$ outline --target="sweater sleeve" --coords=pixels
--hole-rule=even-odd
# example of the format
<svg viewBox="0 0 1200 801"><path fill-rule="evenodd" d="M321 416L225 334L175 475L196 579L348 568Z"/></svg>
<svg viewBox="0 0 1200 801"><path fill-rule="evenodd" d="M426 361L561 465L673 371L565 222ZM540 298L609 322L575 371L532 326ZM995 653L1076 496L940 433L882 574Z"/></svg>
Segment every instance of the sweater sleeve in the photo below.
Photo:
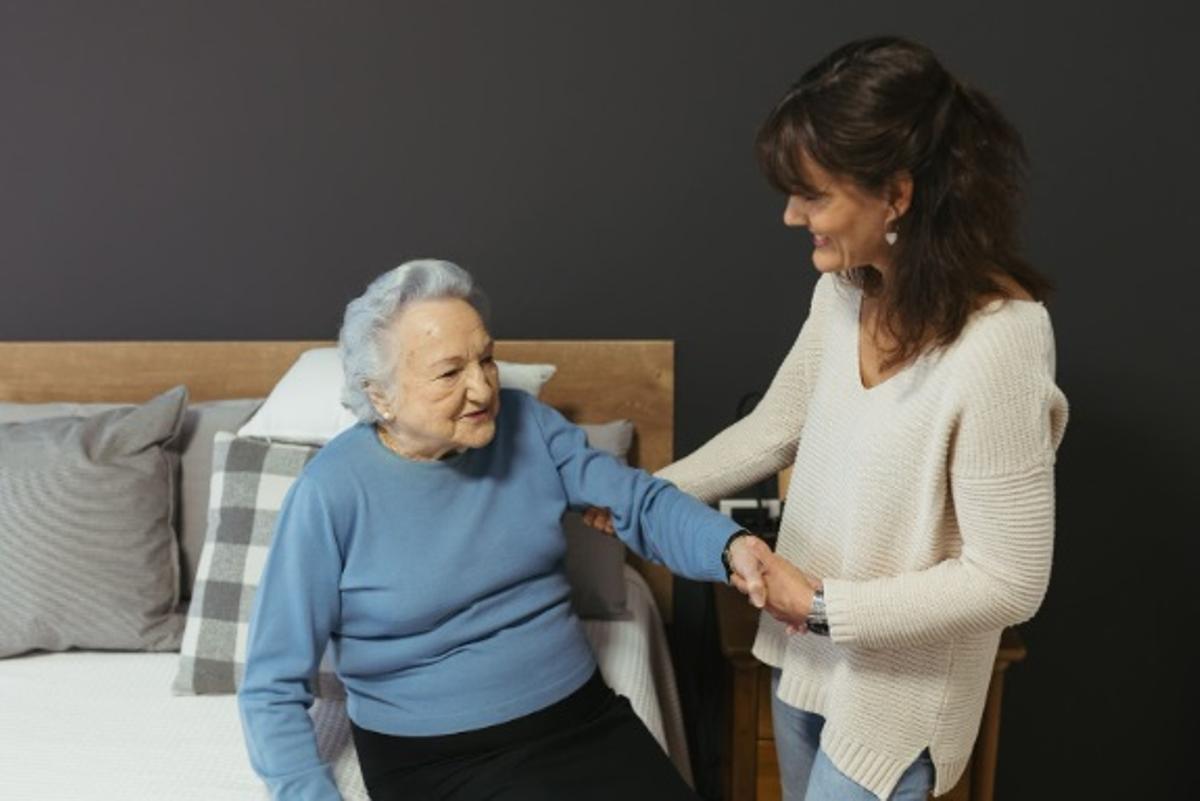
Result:
<svg viewBox="0 0 1200 801"><path fill-rule="evenodd" d="M315 487L302 476L291 488L282 508L255 600L248 635L245 673L238 695L242 724L252 766L267 784L273 798L303 801L336 801L341 798L329 768L319 757L315 731L307 710L312 705L314 677L332 629L339 616L339 582L341 558L328 511Z"/></svg>
<svg viewBox="0 0 1200 801"><path fill-rule="evenodd" d="M767 391L752 413L719 433L689 456L659 471L657 475L670 481L686 492L708 503L727 497L780 471L794 461L798 442L805 420L808 402L820 357L828 309L837 290L834 277L826 275L819 280L812 297L809 313L794 344L773 379Z"/></svg>
<svg viewBox="0 0 1200 801"><path fill-rule="evenodd" d="M872 648L907 647L1001 629L1030 619L1039 608L1048 585L1052 557L1054 526L1054 459L1068 419L1066 399L1054 383L1052 345L1050 353L1025 347L1028 343L1015 341L980 355L968 377L971 386L951 445L949 482L953 520L961 537L961 554L922 571L864 581L825 579L825 594L832 640Z"/></svg>
<svg viewBox="0 0 1200 801"><path fill-rule="evenodd" d="M573 507L596 506L610 508L616 535L642 557L667 566L674 573L697 580L720 582L728 581L720 555L730 536L741 528L737 523L679 490L667 481L623 464L610 454L589 447L583 430L569 422L549 406L530 399L534 415L563 486L569 505Z"/></svg>

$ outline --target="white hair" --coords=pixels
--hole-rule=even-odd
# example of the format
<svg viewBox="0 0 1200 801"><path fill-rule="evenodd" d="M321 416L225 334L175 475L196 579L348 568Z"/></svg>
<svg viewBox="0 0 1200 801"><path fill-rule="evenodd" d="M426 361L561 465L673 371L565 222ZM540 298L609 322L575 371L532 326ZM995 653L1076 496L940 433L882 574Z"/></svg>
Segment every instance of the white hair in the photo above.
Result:
<svg viewBox="0 0 1200 801"><path fill-rule="evenodd" d="M380 418L367 392L369 385L391 393L395 358L389 338L384 335L406 307L416 302L445 298L457 298L469 303L486 322L489 310L486 297L466 270L448 261L423 259L407 262L381 275L372 282L363 294L347 305L338 343L345 379L342 394L343 404L362 422L379 422Z"/></svg>

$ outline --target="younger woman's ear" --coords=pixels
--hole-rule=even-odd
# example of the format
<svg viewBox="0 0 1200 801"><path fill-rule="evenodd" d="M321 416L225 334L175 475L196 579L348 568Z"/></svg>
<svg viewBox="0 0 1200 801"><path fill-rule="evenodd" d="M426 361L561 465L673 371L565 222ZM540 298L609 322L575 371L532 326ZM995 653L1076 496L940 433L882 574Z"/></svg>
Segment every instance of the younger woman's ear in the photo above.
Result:
<svg viewBox="0 0 1200 801"><path fill-rule="evenodd" d="M902 171L893 177L889 187L887 197L889 204L895 212L898 219L906 214L911 205L913 190L913 182L911 174L906 171Z"/></svg>

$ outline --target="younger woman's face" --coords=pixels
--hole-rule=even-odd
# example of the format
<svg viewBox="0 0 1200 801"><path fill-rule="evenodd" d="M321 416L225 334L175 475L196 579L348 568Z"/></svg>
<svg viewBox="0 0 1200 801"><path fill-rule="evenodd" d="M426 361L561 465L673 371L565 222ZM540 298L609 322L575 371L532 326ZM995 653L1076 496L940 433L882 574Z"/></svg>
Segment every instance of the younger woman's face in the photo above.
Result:
<svg viewBox="0 0 1200 801"><path fill-rule="evenodd" d="M786 226L807 228L813 237L813 263L819 272L838 272L869 265L883 270L888 267L889 247L884 238L888 225L896 215L886 197L872 195L850 181L835 177L808 159L805 167L810 182L818 191L812 196L797 194L790 195L783 216Z"/></svg>

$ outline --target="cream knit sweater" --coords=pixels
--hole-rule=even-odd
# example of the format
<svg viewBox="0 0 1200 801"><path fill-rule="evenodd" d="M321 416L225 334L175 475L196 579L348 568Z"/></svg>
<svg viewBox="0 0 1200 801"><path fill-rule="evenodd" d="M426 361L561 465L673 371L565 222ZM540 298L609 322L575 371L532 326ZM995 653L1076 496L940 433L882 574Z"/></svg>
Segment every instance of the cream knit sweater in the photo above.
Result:
<svg viewBox="0 0 1200 801"><path fill-rule="evenodd" d="M974 315L957 341L939 353L924 356L883 383L866 390L860 380L857 344L861 292L827 274L817 283L808 320L756 411L659 474L708 503L742 489L795 462L777 552L823 583L832 635L787 635L783 626L764 613L753 651L762 662L783 669L778 691L781 701L826 717L820 745L841 772L886 799L907 767L928 747L936 769L935 796L951 789L971 755L1001 630L1031 617L1040 606L1049 578L1054 525L1054 460L1067 421L1067 403L1054 381L1054 339L1049 317L1041 304L1028 301L995 302Z"/></svg>

